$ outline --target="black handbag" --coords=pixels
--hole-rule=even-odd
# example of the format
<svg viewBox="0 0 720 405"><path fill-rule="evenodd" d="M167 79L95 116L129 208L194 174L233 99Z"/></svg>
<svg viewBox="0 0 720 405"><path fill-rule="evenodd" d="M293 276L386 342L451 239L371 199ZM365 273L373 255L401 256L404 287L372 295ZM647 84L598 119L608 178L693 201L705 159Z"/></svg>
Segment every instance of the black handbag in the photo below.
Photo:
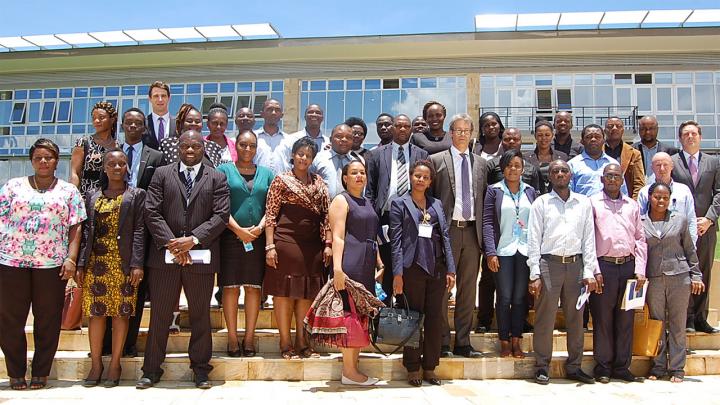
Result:
<svg viewBox="0 0 720 405"><path fill-rule="evenodd" d="M370 324L371 328L371 342L374 348L380 353L386 356L394 354L402 347L420 348L420 331L423 315L417 311L410 310L406 297L402 295L405 304L404 308L384 307ZM386 353L376 345L379 344L395 346L395 349L391 353Z"/></svg>

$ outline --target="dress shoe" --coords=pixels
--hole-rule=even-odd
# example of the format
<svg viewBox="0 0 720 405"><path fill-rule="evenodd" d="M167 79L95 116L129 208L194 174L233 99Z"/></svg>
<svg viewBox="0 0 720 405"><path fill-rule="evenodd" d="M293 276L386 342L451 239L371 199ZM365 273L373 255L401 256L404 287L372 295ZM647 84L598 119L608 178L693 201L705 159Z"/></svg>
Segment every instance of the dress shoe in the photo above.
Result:
<svg viewBox="0 0 720 405"><path fill-rule="evenodd" d="M613 373L612 378L621 380L627 382L635 382L640 383L644 382L645 378L637 376L637 377L633 375L629 372L625 373L619 374L614 374Z"/></svg>
<svg viewBox="0 0 720 405"><path fill-rule="evenodd" d="M151 374L145 374L137 381L136 385L136 389L146 389L152 387L159 382L163 373L162 369L159 373Z"/></svg>
<svg viewBox="0 0 720 405"><path fill-rule="evenodd" d="M543 370L538 370L535 375L535 381L536 383L541 385L545 385L549 384L550 380L549 375L548 377L547 371Z"/></svg>
<svg viewBox="0 0 720 405"><path fill-rule="evenodd" d="M194 374L193 376L193 380L195 384L196 388L203 389L208 389L212 388L212 384L208 381L208 376L203 374Z"/></svg>
<svg viewBox="0 0 720 405"><path fill-rule="evenodd" d="M606 376L596 376L595 379L595 381L600 382L598 383L606 384L610 382L610 377Z"/></svg>
<svg viewBox="0 0 720 405"><path fill-rule="evenodd" d="M711 334L720 333L720 329L718 329L713 327L705 321L701 321L703 322L696 322L695 325L695 331Z"/></svg>
<svg viewBox="0 0 720 405"><path fill-rule="evenodd" d="M104 383L103 382L103 387L107 388L111 388L116 387L119 385L120 379L106 379Z"/></svg>
<svg viewBox="0 0 720 405"><path fill-rule="evenodd" d="M489 327L482 325L478 325L475 329L475 333L488 333L490 329Z"/></svg>
<svg viewBox="0 0 720 405"><path fill-rule="evenodd" d="M416 371L414 372L408 372L408 383L412 386L417 387L421 387L422 385L422 380L420 371Z"/></svg>
<svg viewBox="0 0 720 405"><path fill-rule="evenodd" d="M587 384L594 384L595 380L591 377L582 371L583 370L578 369L575 373L571 374L567 374L567 379L573 380Z"/></svg>
<svg viewBox="0 0 720 405"><path fill-rule="evenodd" d="M693 327L686 327L686 333L696 333L696 329Z"/></svg>
<svg viewBox="0 0 720 405"><path fill-rule="evenodd" d="M441 381L437 376L434 371L424 371L423 374L423 380L427 382L431 385L435 385L437 386L441 385Z"/></svg>
<svg viewBox="0 0 720 405"><path fill-rule="evenodd" d="M452 358L453 356L453 352L451 351L449 346L442 346L441 349L440 357L443 358Z"/></svg>
<svg viewBox="0 0 720 405"><path fill-rule="evenodd" d="M379 380L378 378L371 377L367 377L366 381L362 382L358 382L350 379L342 375L341 380L341 384L345 385L364 386L371 386L376 384L380 381Z"/></svg>
<svg viewBox="0 0 720 405"><path fill-rule="evenodd" d="M483 357L482 353L475 350L472 346L468 345L468 346L455 347L452 354L459 356L467 358L479 358Z"/></svg>
<svg viewBox="0 0 720 405"><path fill-rule="evenodd" d="M138 353L137 347L135 346L131 347L124 350L123 357L128 358L132 358L137 357Z"/></svg>

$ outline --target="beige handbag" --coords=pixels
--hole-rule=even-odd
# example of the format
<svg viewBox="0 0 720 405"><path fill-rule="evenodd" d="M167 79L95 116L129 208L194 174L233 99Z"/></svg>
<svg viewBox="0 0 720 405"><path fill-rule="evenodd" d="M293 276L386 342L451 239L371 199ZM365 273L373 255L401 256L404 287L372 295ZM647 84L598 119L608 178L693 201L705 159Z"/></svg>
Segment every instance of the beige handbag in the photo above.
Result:
<svg viewBox="0 0 720 405"><path fill-rule="evenodd" d="M643 309L643 317L634 321L634 329L632 353L633 355L654 357L658 354L661 336L663 332L663 323L662 321L649 318L649 309L646 304Z"/></svg>

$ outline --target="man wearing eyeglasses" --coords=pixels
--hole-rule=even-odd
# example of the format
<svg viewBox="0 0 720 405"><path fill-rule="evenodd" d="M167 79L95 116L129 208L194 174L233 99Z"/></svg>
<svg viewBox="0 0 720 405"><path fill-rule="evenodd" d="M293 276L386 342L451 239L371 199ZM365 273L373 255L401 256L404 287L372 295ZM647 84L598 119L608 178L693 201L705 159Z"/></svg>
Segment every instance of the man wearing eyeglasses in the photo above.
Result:
<svg viewBox="0 0 720 405"><path fill-rule="evenodd" d="M593 274L597 265L592 207L589 198L568 188L573 174L565 161L557 160L549 165L549 178L553 191L539 197L533 202L528 223L528 265L530 269L529 292L534 295L536 309L533 346L536 353L536 368L535 381L542 385L550 383L549 368L552 357L553 333L558 304L561 297L567 332L567 346L568 356L565 366L567 378L590 384L594 383L593 379L581 370L584 340L582 307L575 308L582 290L594 291L596 283Z"/></svg>
<svg viewBox="0 0 720 405"><path fill-rule="evenodd" d="M470 334L475 304L477 281L480 264L480 248L482 244L482 214L487 175L485 162L480 156L470 152L469 145L472 134L473 124L471 117L466 114L459 114L452 117L449 128L452 142L451 149L434 154L430 158L436 169L436 177L433 183L433 195L442 201L445 216L450 220L451 225L449 230L453 255L457 272L457 295L454 316L456 333L454 350L450 353L450 331L447 319L447 307L443 308L444 327L441 354L445 358L454 355L470 358L480 357L481 353L475 350L470 343Z"/></svg>
<svg viewBox="0 0 720 405"><path fill-rule="evenodd" d="M636 290L641 290L645 282L645 269L647 257L647 246L638 203L620 192L623 176L621 168L618 164L610 164L604 167L602 180L603 191L590 197L594 216L596 252L599 266L594 270L597 283L595 293L591 296L589 305L593 320L593 352L596 363L594 370L595 380L601 383L608 383L612 377L628 382L642 382L643 378L634 376L629 369L632 358L632 349L634 310L627 311L621 308L627 282L634 277L637 278Z"/></svg>

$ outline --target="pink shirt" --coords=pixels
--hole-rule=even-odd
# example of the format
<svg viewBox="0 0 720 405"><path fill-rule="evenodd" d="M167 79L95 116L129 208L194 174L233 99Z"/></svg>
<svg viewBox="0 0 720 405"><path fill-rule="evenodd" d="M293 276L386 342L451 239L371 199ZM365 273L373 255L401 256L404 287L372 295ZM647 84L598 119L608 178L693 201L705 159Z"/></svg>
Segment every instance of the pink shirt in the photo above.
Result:
<svg viewBox="0 0 720 405"><path fill-rule="evenodd" d="M237 152L235 142L235 140L225 135L225 138L229 152L232 158L233 162L237 162ZM206 140L210 140L210 136L209 135L204 138Z"/></svg>
<svg viewBox="0 0 720 405"><path fill-rule="evenodd" d="M647 259L647 247L638 203L627 196L621 194L621 199L613 200L602 191L590 197L594 217L596 249L598 260L601 256L620 257L631 255L635 256L635 274L645 275L645 270ZM594 273L598 274L600 270L598 265Z"/></svg>

